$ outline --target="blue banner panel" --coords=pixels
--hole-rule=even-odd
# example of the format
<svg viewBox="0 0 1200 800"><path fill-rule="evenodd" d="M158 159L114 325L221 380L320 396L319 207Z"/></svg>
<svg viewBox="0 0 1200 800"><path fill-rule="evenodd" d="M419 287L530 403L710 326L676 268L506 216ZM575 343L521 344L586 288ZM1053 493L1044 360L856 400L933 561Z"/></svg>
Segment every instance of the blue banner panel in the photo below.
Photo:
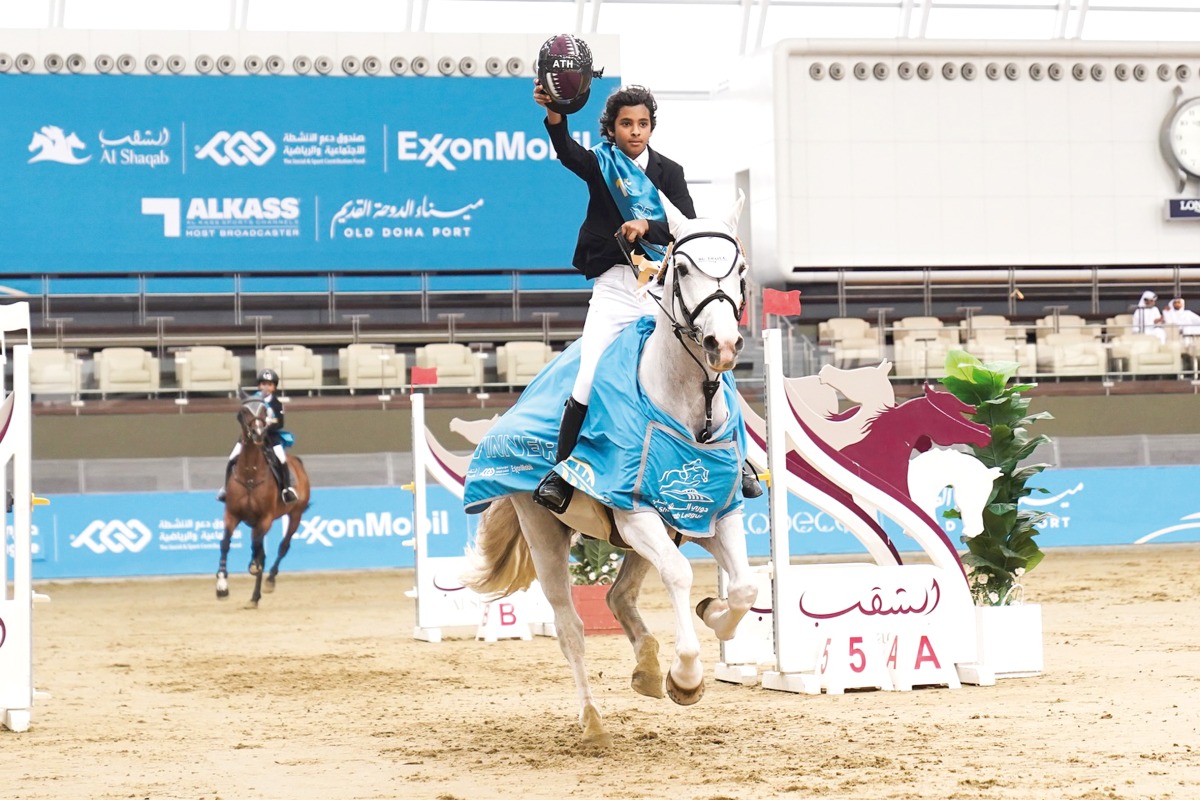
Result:
<svg viewBox="0 0 1200 800"><path fill-rule="evenodd" d="M6 190L0 200L0 271L14 273L341 271L531 270L568 268L586 197L585 185L556 162L527 78L372 79L368 78L52 75L0 76L0 102L7 118L0 132L0 177ZM576 139L589 148L599 141L597 121L604 99L620 82L613 76L594 81L592 104L571 118Z"/></svg>
<svg viewBox="0 0 1200 800"><path fill-rule="evenodd" d="M216 573L223 530L223 509L208 492L52 496L50 506L37 506L34 513L34 578L39 579ZM1050 490L1027 504L1055 514L1042 524L1041 547L1200 542L1200 502L1192 489L1200 479L1200 467L1153 468L1049 470L1032 483ZM281 571L413 567L411 493L395 488L314 489L312 506L303 517ZM793 500L790 508L792 555L864 553L864 549L838 522L809 505ZM457 498L436 485L427 491L430 520L429 553L433 556L459 556L477 531L478 515L465 515ZM770 550L766 496L746 502L747 547L751 557L767 558ZM248 530L240 525L232 539L228 565L231 572L244 572L250 560ZM273 562L284 530L278 521L266 539L268 565ZM683 547L688 558L708 558L707 552L693 543ZM952 541L959 541L954 521L945 519ZM896 542L901 551L913 549L902 536Z"/></svg>

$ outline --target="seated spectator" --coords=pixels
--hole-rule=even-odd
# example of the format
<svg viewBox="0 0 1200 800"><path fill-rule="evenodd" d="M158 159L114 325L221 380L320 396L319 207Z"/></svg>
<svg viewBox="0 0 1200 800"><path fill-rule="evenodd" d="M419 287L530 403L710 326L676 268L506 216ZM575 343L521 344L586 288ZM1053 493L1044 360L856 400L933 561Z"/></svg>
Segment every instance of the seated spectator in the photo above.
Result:
<svg viewBox="0 0 1200 800"><path fill-rule="evenodd" d="M1187 337L1200 335L1200 315L1185 308L1185 302L1183 298L1176 297L1169 302L1163 312L1163 325L1168 326L1177 326L1182 336Z"/></svg>
<svg viewBox="0 0 1200 800"><path fill-rule="evenodd" d="M1147 289L1142 295L1139 305L1133 313L1132 332L1136 334L1150 334L1155 336L1163 343L1166 339L1166 331L1162 326L1163 320L1162 315L1156 305L1157 301L1157 294Z"/></svg>

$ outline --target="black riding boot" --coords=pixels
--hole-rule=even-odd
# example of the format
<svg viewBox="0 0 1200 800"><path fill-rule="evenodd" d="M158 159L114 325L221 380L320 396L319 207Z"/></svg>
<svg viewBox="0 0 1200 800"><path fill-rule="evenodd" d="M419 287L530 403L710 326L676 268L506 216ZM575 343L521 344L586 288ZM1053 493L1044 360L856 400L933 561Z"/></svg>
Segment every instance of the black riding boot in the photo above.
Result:
<svg viewBox="0 0 1200 800"><path fill-rule="evenodd" d="M224 502L226 499L226 487L232 474L236 461L237 460L231 460L227 462L225 473L225 479L217 496L218 502Z"/></svg>
<svg viewBox="0 0 1200 800"><path fill-rule="evenodd" d="M763 495L763 489L759 481L756 473L747 461L743 461L741 472L741 489L743 497L748 498L755 498Z"/></svg>
<svg viewBox="0 0 1200 800"><path fill-rule="evenodd" d="M587 405L578 402L569 395L564 408L557 440L556 462L561 463L571 454L587 412ZM549 471L533 492L533 500L557 514L565 511L573 496L573 487L554 471Z"/></svg>
<svg viewBox="0 0 1200 800"><path fill-rule="evenodd" d="M280 462L279 467L284 488L281 491L281 496L284 502L293 502L298 499L298 495L296 491L294 477L287 462Z"/></svg>

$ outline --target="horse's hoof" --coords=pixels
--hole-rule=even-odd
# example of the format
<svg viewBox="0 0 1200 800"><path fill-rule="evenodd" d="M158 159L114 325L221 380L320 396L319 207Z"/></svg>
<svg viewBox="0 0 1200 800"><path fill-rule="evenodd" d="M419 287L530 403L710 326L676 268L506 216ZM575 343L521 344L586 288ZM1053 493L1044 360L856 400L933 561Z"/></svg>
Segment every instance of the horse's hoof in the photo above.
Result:
<svg viewBox="0 0 1200 800"><path fill-rule="evenodd" d="M275 589L275 579L270 577L265 580L262 588L264 593L273 593Z"/></svg>
<svg viewBox="0 0 1200 800"><path fill-rule="evenodd" d="M666 684L667 694L673 702L679 705L687 706L697 703L703 695L705 690L705 685L703 680L695 687L691 689L684 689L676 685L670 673L666 675Z"/></svg>
<svg viewBox="0 0 1200 800"><path fill-rule="evenodd" d="M258 607L258 601L251 600L247 602L247 603L244 607L245 610L256 610Z"/></svg>
<svg viewBox="0 0 1200 800"><path fill-rule="evenodd" d="M262 568L257 562L251 562L248 567L248 571L250 575L255 576L261 574Z"/></svg>
<svg viewBox="0 0 1200 800"><path fill-rule="evenodd" d="M229 594L228 589L220 590L222 589L216 589L216 598L219 600L224 600L228 598Z"/></svg>
<svg viewBox="0 0 1200 800"><path fill-rule="evenodd" d="M662 699L665 695L663 684L663 677L660 671L652 672L638 668L634 671L631 681L631 686L636 693L656 699Z"/></svg>
<svg viewBox="0 0 1200 800"><path fill-rule="evenodd" d="M599 712L593 707L588 707L584 711L581 723L584 732L580 743L586 748L598 750L606 750L612 747L612 737L605 728Z"/></svg>
<svg viewBox="0 0 1200 800"><path fill-rule="evenodd" d="M699 619L703 621L705 612L710 604L715 601L716 598L708 597L699 602L695 608L695 612Z"/></svg>
<svg viewBox="0 0 1200 800"><path fill-rule="evenodd" d="M663 678L658 659L659 651L659 644L653 637L649 637L643 641L637 655L637 664L631 680L631 686L635 692L648 697L660 699L666 696L663 687Z"/></svg>

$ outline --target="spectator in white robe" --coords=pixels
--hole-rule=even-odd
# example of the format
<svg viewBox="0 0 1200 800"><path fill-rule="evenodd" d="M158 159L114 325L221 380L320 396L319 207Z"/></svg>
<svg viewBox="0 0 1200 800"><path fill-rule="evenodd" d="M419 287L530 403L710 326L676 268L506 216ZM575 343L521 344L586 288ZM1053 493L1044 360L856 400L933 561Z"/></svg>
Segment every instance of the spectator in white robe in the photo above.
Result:
<svg viewBox="0 0 1200 800"><path fill-rule="evenodd" d="M1200 336L1200 315L1186 308L1184 298L1175 297L1169 302L1163 312L1163 324L1168 327L1177 327L1181 336L1185 337Z"/></svg>
<svg viewBox="0 0 1200 800"><path fill-rule="evenodd" d="M1157 306L1157 294L1147 289L1142 295L1140 302L1133 314L1132 332L1136 334L1148 334L1156 336L1162 342L1166 342L1166 332L1163 326L1163 317Z"/></svg>

